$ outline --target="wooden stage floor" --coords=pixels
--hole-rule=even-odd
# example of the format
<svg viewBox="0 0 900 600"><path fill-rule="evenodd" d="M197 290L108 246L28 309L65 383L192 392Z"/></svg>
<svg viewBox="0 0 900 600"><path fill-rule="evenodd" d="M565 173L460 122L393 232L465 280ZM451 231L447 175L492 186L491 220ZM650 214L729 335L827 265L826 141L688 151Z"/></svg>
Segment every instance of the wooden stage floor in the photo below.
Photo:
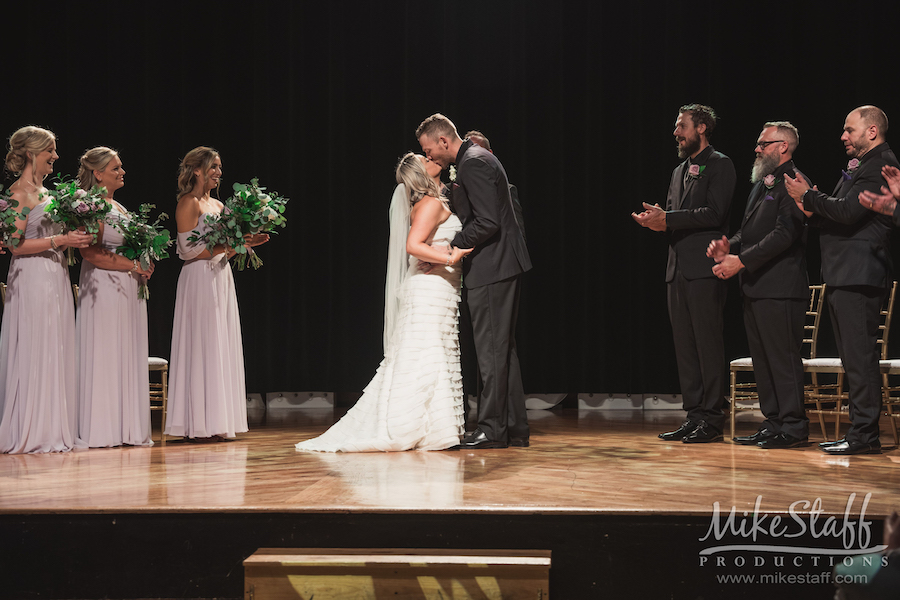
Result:
<svg viewBox="0 0 900 600"><path fill-rule="evenodd" d="M900 450L889 444L880 456L829 457L816 449L817 428L808 448L768 451L726 443L688 445L657 440L656 433L676 427L682 418L680 411L531 411L531 447L492 450L328 455L295 452L292 444L322 432L335 418L331 410L262 412L251 417L251 431L225 443L192 444L176 439L148 448L95 449L43 455L0 455L0 514L277 512L282 513L445 513L662 515L709 516L716 501L724 509L753 510L758 498L763 511L785 513L793 502L821 500L824 514L843 514L850 502L850 514L858 514L865 496L871 494L864 514L879 520L900 506ZM759 415L740 414L739 433L754 432ZM881 439L893 444L885 422Z"/></svg>

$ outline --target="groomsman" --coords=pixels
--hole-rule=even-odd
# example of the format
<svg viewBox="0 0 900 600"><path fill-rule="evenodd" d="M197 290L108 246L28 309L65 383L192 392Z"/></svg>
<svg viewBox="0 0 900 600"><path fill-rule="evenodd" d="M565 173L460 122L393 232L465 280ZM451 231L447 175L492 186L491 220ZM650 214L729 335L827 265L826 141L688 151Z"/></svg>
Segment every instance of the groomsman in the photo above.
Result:
<svg viewBox="0 0 900 600"><path fill-rule="evenodd" d="M738 274L744 301L744 318L761 409L766 419L755 434L733 438L736 443L766 448L791 448L807 444L808 424L803 401L804 376L801 355L804 321L809 292L805 256L806 218L785 190L784 173L796 176L792 156L799 143L799 134L791 122L766 122L758 140L750 180L754 185L749 196L741 227L731 239L723 237L710 243L707 254L717 262L712 272L725 280Z"/></svg>
<svg viewBox="0 0 900 600"><path fill-rule="evenodd" d="M876 193L887 184L881 172L884 166L900 166L885 140L888 124L887 116L876 106L862 106L847 114L841 138L850 160L831 196L810 187L802 178L784 175L787 192L808 216L817 215L810 223L819 225L823 278L828 287L826 294L839 354L848 380L851 425L844 439L819 445L822 451L834 455L877 454L881 452L879 429L882 395L877 339L881 309L891 281L890 218L870 211L859 202L860 194L865 191Z"/></svg>
<svg viewBox="0 0 900 600"><path fill-rule="evenodd" d="M678 429L658 435L662 440L698 443L720 441L724 424L725 368L723 333L723 312L726 295L726 281L713 273L714 260L705 255L709 244L727 233L728 217L736 180L734 167L730 158L714 149L708 141L716 125L716 114L710 106L691 104L680 108L674 131L678 154L685 161L673 170L664 211L659 205L643 204L644 212L631 215L639 224L652 230L668 232L669 254L666 274L668 307L673 334L680 385L687 418Z"/></svg>
<svg viewBox="0 0 900 600"><path fill-rule="evenodd" d="M519 200L516 186L510 183L509 186L510 195L513 203L514 212L516 220L521 230L523 237L527 240L524 223L523 210ZM487 137L479 131L472 130L466 133L466 139L470 140L479 146L487 150L493 154L493 150Z"/></svg>
<svg viewBox="0 0 900 600"><path fill-rule="evenodd" d="M520 291L519 276L533 267L522 234L515 217L506 172L496 156L470 140L462 141L454 125L445 115L435 114L423 121L416 130L416 136L425 155L445 169L456 163L457 175L453 187L453 205L464 226L452 241L452 246L474 250L463 264L464 298L471 316L475 346L482 386L478 401L478 428L463 435L460 446L464 449L526 447L531 443L515 337Z"/></svg>

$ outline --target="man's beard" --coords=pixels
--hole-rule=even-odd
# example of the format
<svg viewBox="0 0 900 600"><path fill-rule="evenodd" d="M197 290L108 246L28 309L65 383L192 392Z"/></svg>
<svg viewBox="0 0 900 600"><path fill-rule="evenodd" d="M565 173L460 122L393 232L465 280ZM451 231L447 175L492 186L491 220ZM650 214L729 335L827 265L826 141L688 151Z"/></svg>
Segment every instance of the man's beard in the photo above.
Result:
<svg viewBox="0 0 900 600"><path fill-rule="evenodd" d="M780 158L779 154L763 154L755 159L752 167L750 179L751 183L756 183L764 179L767 175L772 174L779 164Z"/></svg>
<svg viewBox="0 0 900 600"><path fill-rule="evenodd" d="M700 138L699 136L692 138L683 138L685 142L684 146L678 145L677 147L677 151L679 159L684 159L696 153L700 148ZM675 143L679 143L677 139Z"/></svg>
<svg viewBox="0 0 900 600"><path fill-rule="evenodd" d="M864 139L861 139L856 142L851 142L851 149L846 153L852 158L859 158L863 156L870 148L868 144L868 140Z"/></svg>

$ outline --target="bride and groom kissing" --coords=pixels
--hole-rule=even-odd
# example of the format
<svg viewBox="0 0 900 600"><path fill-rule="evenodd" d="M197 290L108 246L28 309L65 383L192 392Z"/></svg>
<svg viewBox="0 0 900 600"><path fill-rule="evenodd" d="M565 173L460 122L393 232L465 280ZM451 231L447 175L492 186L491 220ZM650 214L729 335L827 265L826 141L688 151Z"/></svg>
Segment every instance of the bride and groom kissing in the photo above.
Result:
<svg viewBox="0 0 900 600"><path fill-rule="evenodd" d="M391 226L385 294L384 359L354 408L322 435L295 445L302 451L345 452L498 448L529 446L529 430L515 337L520 291L519 276L532 266L516 215L506 172L496 156L470 139L461 140L454 124L442 114L434 114L421 123L415 133L425 155L405 154L396 170L397 187L391 205ZM461 280L466 284L461 296L470 312L479 380L476 429L464 433L465 411L459 360L458 320ZM455 213L441 193L440 172L456 164L456 177L449 192ZM430 263L434 268L420 269L420 263Z"/></svg>

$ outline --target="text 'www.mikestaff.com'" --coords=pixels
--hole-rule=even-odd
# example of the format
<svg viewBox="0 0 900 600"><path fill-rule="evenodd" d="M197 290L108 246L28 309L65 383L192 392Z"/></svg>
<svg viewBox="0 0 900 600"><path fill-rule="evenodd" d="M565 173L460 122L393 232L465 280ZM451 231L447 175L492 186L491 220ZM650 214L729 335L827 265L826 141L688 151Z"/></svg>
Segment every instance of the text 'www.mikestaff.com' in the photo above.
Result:
<svg viewBox="0 0 900 600"><path fill-rule="evenodd" d="M850 584L868 584L868 577L862 574L850 575L833 574L829 570L819 573L783 573L779 572L763 574L721 574L716 576L718 584L771 584L776 585L799 584L827 584L832 583L841 585Z"/></svg>

